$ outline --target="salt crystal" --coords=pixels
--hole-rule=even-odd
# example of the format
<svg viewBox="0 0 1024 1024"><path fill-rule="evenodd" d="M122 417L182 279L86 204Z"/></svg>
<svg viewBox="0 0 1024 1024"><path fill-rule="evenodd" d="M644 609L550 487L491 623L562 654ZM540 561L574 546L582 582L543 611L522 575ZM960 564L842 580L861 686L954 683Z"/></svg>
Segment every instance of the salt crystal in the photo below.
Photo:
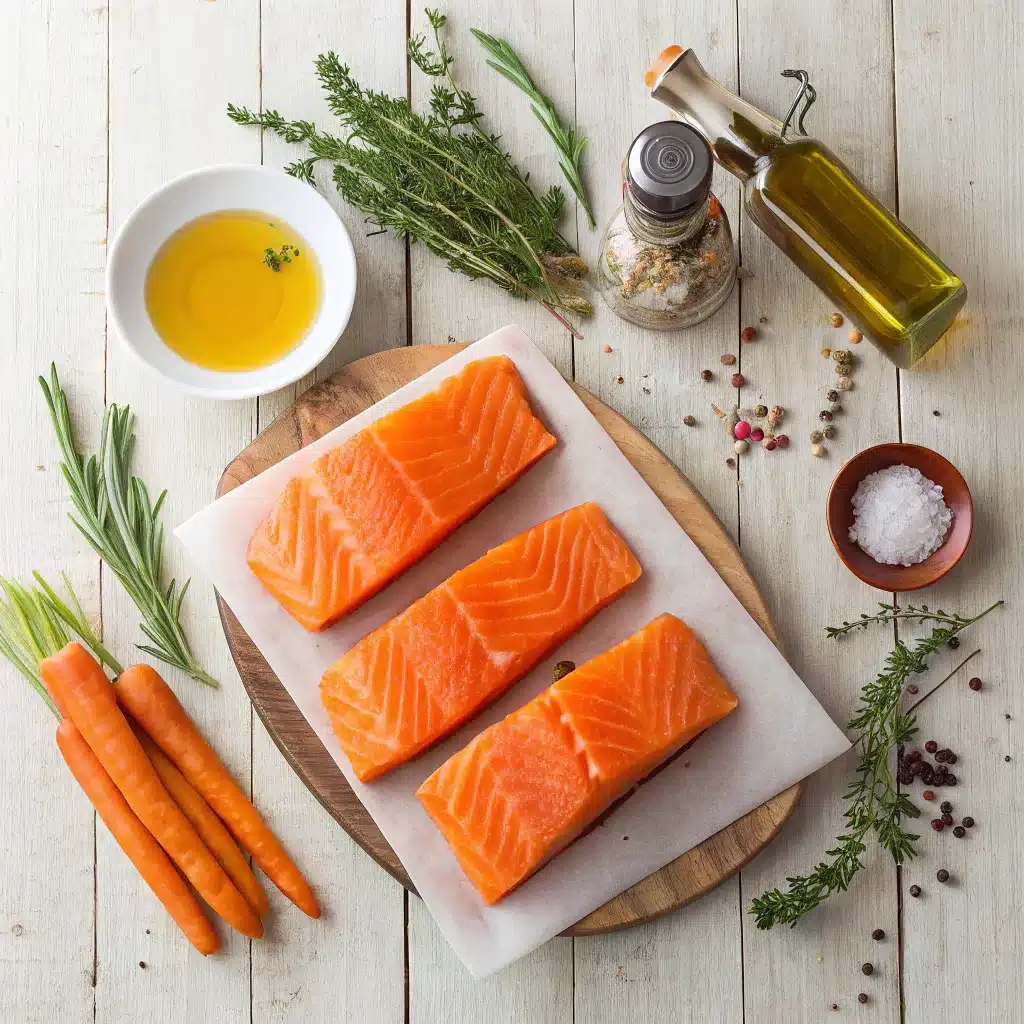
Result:
<svg viewBox="0 0 1024 1024"><path fill-rule="evenodd" d="M849 538L878 563L909 566L925 560L943 544L952 520L952 512L944 502L942 488L924 476L919 470L900 464L869 474L861 480L852 499L854 522L849 531Z"/></svg>

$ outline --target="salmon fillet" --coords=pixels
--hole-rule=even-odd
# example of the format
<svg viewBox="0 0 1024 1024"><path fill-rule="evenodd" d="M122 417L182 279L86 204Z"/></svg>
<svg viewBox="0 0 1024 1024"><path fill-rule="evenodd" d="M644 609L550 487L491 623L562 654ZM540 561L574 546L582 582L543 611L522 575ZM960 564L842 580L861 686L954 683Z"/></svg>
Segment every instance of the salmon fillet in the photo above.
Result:
<svg viewBox="0 0 1024 1024"><path fill-rule="evenodd" d="M511 358L496 356L472 362L436 390L384 416L317 460L307 471L291 479L277 502L252 535L246 554L249 567L280 604L308 631L322 630L379 591L507 487L557 443L529 407L524 387Z"/></svg>
<svg viewBox="0 0 1024 1024"><path fill-rule="evenodd" d="M530 670L544 656L640 577L641 567L596 503L588 503L559 514L485 554L359 642L328 669L320 682L321 697L338 740L359 779L367 782L416 755L454 730Z"/></svg>
<svg viewBox="0 0 1024 1024"><path fill-rule="evenodd" d="M530 702L478 735L471 743L446 761L418 790L417 796L445 837L462 868L487 904L495 903L573 841L607 809L689 741L734 710L737 700L691 629L678 618L664 613L630 638L571 672Z"/></svg>

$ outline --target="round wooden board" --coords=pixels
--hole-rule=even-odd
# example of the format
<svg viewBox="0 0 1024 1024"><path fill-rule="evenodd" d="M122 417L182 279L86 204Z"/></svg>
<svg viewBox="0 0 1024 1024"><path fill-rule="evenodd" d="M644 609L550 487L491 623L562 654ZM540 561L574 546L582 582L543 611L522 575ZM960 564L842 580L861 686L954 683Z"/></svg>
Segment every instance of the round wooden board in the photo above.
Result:
<svg viewBox="0 0 1024 1024"><path fill-rule="evenodd" d="M292 408L277 418L226 468L218 487L218 495L235 488L461 350L462 344L407 347L383 351L352 363L306 391ZM348 784L338 767L223 600L218 603L228 644L246 690L269 733L300 778L355 841L403 885L415 891L404 868ZM637 924L685 905L731 877L776 836L800 797L799 783L775 797L588 915L564 934L585 936ZM706 502L681 473L641 432L587 391L573 384L574 390L700 549L772 641L776 639L766 606L735 545Z"/></svg>

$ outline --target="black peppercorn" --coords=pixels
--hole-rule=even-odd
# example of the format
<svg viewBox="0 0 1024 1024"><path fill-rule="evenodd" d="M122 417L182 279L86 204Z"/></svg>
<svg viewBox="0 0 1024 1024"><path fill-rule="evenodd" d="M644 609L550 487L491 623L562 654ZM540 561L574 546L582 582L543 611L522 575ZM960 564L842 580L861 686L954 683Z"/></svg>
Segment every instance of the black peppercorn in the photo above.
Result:
<svg viewBox="0 0 1024 1024"><path fill-rule="evenodd" d="M1007 754L1004 758L1004 761L1008 763L1009 762L1011 761L1011 756Z"/></svg>
<svg viewBox="0 0 1024 1024"><path fill-rule="evenodd" d="M957 785L957 776L951 773L946 775L944 781L944 785L953 787Z"/></svg>
<svg viewBox="0 0 1024 1024"><path fill-rule="evenodd" d="M960 646L960 639L956 636L952 636L948 642L948 647L951 649L958 649Z"/></svg>
<svg viewBox="0 0 1024 1024"><path fill-rule="evenodd" d="M953 806L950 801L945 801L940 805L940 809L942 813L952 813Z"/></svg>
<svg viewBox="0 0 1024 1024"><path fill-rule="evenodd" d="M858 994L858 1002L865 1005L868 1001L868 997L866 993L862 992Z"/></svg>
<svg viewBox="0 0 1024 1024"><path fill-rule="evenodd" d="M905 761L908 763L918 762L922 760L922 755L920 751L916 750L911 750L905 757Z"/></svg>
<svg viewBox="0 0 1024 1024"><path fill-rule="evenodd" d="M915 695L919 693L919 687L915 684L911 684L907 686L907 692L911 695Z"/></svg>
<svg viewBox="0 0 1024 1024"><path fill-rule="evenodd" d="M941 819L944 825L948 826L952 826L954 824L954 820L951 814L947 813L944 813Z"/></svg>
<svg viewBox="0 0 1024 1024"><path fill-rule="evenodd" d="M947 748L943 748L934 755L936 762L946 762L952 751Z"/></svg>
<svg viewBox="0 0 1024 1024"><path fill-rule="evenodd" d="M956 826L953 830L954 836L958 838L963 838L966 834L966 829L962 826Z"/></svg>
<svg viewBox="0 0 1024 1024"><path fill-rule="evenodd" d="M899 771L898 778L899 783L903 785L912 785L915 776L908 770L904 769Z"/></svg>
<svg viewBox="0 0 1024 1024"><path fill-rule="evenodd" d="M714 375L712 371L708 369L703 369L700 374L701 381L708 382L712 380Z"/></svg>
<svg viewBox="0 0 1024 1024"><path fill-rule="evenodd" d="M936 774L931 764L923 763L921 772L919 773L923 783L926 785L932 785L935 781L935 776Z"/></svg>
<svg viewBox="0 0 1024 1024"><path fill-rule="evenodd" d="M877 941L881 941L885 938L885 934L884 930L880 928L875 928L872 933L872 938Z"/></svg>
<svg viewBox="0 0 1024 1024"><path fill-rule="evenodd" d="M962 825L966 828L972 828L975 824L975 820L969 816L965 816L962 820Z"/></svg>
<svg viewBox="0 0 1024 1024"><path fill-rule="evenodd" d="M834 402L838 401L839 397L839 393L836 389L831 389L826 392L826 399L830 402Z"/></svg>
<svg viewBox="0 0 1024 1024"><path fill-rule="evenodd" d="M941 818L931 819L930 825L935 832L940 832L944 829L944 823Z"/></svg>
<svg viewBox="0 0 1024 1024"><path fill-rule="evenodd" d="M979 677L974 677L970 679L968 684L970 689L977 692L981 690L982 686L982 681Z"/></svg>
<svg viewBox="0 0 1024 1024"><path fill-rule="evenodd" d="M924 747L927 752L933 754L938 750L937 742L933 740L925 741Z"/></svg>
<svg viewBox="0 0 1024 1024"><path fill-rule="evenodd" d="M909 893L913 898L917 898L921 895L922 891L920 886L915 884L910 886Z"/></svg>
<svg viewBox="0 0 1024 1024"><path fill-rule="evenodd" d="M869 961L863 964L861 969L863 974L869 976L873 973L873 966Z"/></svg>
<svg viewBox="0 0 1024 1024"><path fill-rule="evenodd" d="M936 878L940 883L944 883L948 881L950 877L948 870L944 869L939 869L936 874Z"/></svg>
<svg viewBox="0 0 1024 1024"><path fill-rule="evenodd" d="M832 421L833 417L833 413L827 410L822 410L819 414L819 419L823 422L827 423Z"/></svg>
<svg viewBox="0 0 1024 1024"><path fill-rule="evenodd" d="M958 757L954 752L950 752L946 760L947 764L953 765L957 763Z"/></svg>
<svg viewBox="0 0 1024 1024"><path fill-rule="evenodd" d="M839 1005L837 1003L833 1003L830 1008L831 1010L836 1011L839 1009Z"/></svg>

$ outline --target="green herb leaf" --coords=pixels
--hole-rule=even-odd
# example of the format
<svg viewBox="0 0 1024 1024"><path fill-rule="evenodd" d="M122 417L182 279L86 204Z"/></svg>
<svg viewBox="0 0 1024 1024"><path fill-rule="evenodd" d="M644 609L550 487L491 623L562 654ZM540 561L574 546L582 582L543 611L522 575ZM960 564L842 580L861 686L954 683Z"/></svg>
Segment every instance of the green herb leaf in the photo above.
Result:
<svg viewBox="0 0 1024 1024"><path fill-rule="evenodd" d="M581 170L582 154L587 141L586 137L578 135L575 129L564 127L559 119L552 100L537 87L519 57L507 42L475 28L471 32L491 56L487 64L525 93L531 103L531 109L552 140L559 155L559 165L568 184L578 198L587 216L591 229L596 227L595 217L582 180Z"/></svg>
<svg viewBox="0 0 1024 1024"><path fill-rule="evenodd" d="M891 623L901 619L939 623L930 635L908 645L898 640L877 677L862 688L860 705L848 727L858 733L854 744L859 753L857 772L845 797L847 830L837 837L836 845L808 875L787 878L788 889L775 888L754 899L750 911L761 930L783 923L792 925L835 892L845 891L861 866L867 837L871 832L899 865L915 855L914 844L919 837L903 827L904 819L918 817L921 811L897 788L890 767L891 753L911 740L917 731L916 719L902 710L902 694L907 679L926 670L926 659L948 644L949 640L1002 604L1001 600L970 619L910 606L905 610L882 603L880 613L837 627L826 627L829 636L837 639L850 631L876 623Z"/></svg>
<svg viewBox="0 0 1024 1024"><path fill-rule="evenodd" d="M86 459L76 448L66 397L61 387L54 364L49 379L39 378L63 457L60 467L76 512L69 518L121 583L144 618L141 627L155 645L144 649L156 658L179 669L198 681L213 687L220 685L196 662L179 621L180 596L175 601L172 587L165 591L160 584L164 526L157 520L166 492L152 502L143 481L131 475L129 467L134 440L134 418L129 408L110 404L104 416L99 459L94 455ZM106 658L96 652L111 668L116 664L107 653Z"/></svg>

